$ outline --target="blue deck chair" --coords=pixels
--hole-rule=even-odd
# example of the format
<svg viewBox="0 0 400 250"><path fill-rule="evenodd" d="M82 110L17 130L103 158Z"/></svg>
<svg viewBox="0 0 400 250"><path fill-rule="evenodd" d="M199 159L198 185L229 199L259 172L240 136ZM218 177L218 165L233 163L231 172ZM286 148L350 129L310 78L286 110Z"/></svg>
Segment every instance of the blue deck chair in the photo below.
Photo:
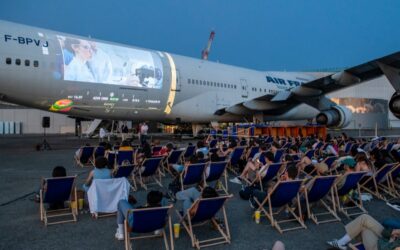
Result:
<svg viewBox="0 0 400 250"><path fill-rule="evenodd" d="M347 155L350 151L353 145L353 143L349 142L348 141L345 145L344 150Z"/></svg>
<svg viewBox="0 0 400 250"><path fill-rule="evenodd" d="M244 151L245 151L245 147L236 147L231 154L228 165L228 167L233 173L237 175L235 168L239 162L239 161L243 155Z"/></svg>
<svg viewBox="0 0 400 250"><path fill-rule="evenodd" d="M334 166L333 167L334 162L338 159L336 156L331 156L326 158L323 160L323 164L324 163L327 165L330 172L333 170Z"/></svg>
<svg viewBox="0 0 400 250"><path fill-rule="evenodd" d="M390 152L395 144L395 143L392 142L390 143L386 146L386 150L389 152Z"/></svg>
<svg viewBox="0 0 400 250"><path fill-rule="evenodd" d="M376 172L371 176L361 183L361 189L366 191L378 198L387 201L386 197L382 194L384 193L392 197L392 198L396 198L396 194L392 192L390 181L390 177L389 176L391 171L396 167L397 163L389 163L391 164L386 164L383 166ZM380 191L384 192L382 193Z"/></svg>
<svg viewBox="0 0 400 250"><path fill-rule="evenodd" d="M183 156L184 158L185 159L186 159L192 156L196 153L196 146L192 145L191 145L187 147L185 151Z"/></svg>
<svg viewBox="0 0 400 250"><path fill-rule="evenodd" d="M283 158L284 150L282 149L280 149L276 151L274 158L274 162L277 163L281 162L282 156Z"/></svg>
<svg viewBox="0 0 400 250"><path fill-rule="evenodd" d="M126 151L118 151L117 155L116 156L116 165L119 166L123 165L123 163L129 164L133 164L133 159L134 151L132 150L128 150Z"/></svg>
<svg viewBox="0 0 400 250"><path fill-rule="evenodd" d="M304 194L305 200L306 202L308 218L312 219L315 224L325 223L337 221L341 221L336 212L336 208L334 194L334 186L337 176L318 176L311 179L311 184L306 190ZM314 212L311 207L312 203L320 202L326 211L317 213ZM328 203L323 200L327 198L329 198ZM325 218L326 216L331 217L333 216L333 218ZM325 219L320 218L324 217Z"/></svg>
<svg viewBox="0 0 400 250"><path fill-rule="evenodd" d="M301 208L299 198L299 193L303 180L293 180L291 181L279 181L272 189L267 195L267 197L262 201L258 201L256 197L255 200L259 205L258 209L263 213L270 222L272 226L276 228L280 233L287 231L299 229L305 229L306 227L301 217ZM280 213L286 209L294 218L292 219L287 219L285 215L285 219L280 220L276 217L280 215ZM286 227L284 230L281 225L288 222L297 222L301 226ZM298 215L295 213L295 209L290 206L293 202L294 199L297 206ZM276 212L273 210L277 210Z"/></svg>
<svg viewBox="0 0 400 250"><path fill-rule="evenodd" d="M262 191L263 190L263 186L276 177L277 177L279 171L282 166L282 163L273 163L264 169L262 168L259 173L259 176L252 182L251 183L247 180L245 181L251 185L255 184L259 184L259 185Z"/></svg>
<svg viewBox="0 0 400 250"><path fill-rule="evenodd" d="M129 180L133 180L133 188L131 185L131 187L135 192L137 189L137 188L135 180L132 175L135 165L129 164L131 165L128 165L118 166L115 171L113 175L113 178L120 178L125 177L129 182Z"/></svg>
<svg viewBox="0 0 400 250"><path fill-rule="evenodd" d="M196 247L198 249L204 247L227 243L230 244L231 240L230 232L225 208L224 204L229 198L234 197L232 195L228 196L221 196L213 198L200 199L196 200L188 210L183 217L177 210L177 214L179 218L181 223L191 239L192 247ZM212 224L217 230L215 231L219 232L219 237L207 239L200 240L198 236L194 231L194 227L202 225L210 220ZM216 214L221 211L222 212L223 222L215 220ZM191 215L190 211L197 206L195 214Z"/></svg>
<svg viewBox="0 0 400 250"><path fill-rule="evenodd" d="M116 153L114 152L109 152L107 156L107 157L109 168L113 169L114 167L115 169Z"/></svg>
<svg viewBox="0 0 400 250"><path fill-rule="evenodd" d="M40 219L44 222L45 226L50 225L71 222L76 222L78 213L76 205L75 208L70 208L51 210L46 209L45 203L50 204L62 204L66 201L70 201L71 204L71 198L73 197L75 202L78 201L77 197L77 193L75 187L75 182L76 176L70 176L66 177L60 177L43 179L43 185L40 191ZM50 223L47 221L51 218L59 217L63 218L72 215L72 219L55 221Z"/></svg>
<svg viewBox="0 0 400 250"><path fill-rule="evenodd" d="M355 244L349 243L349 245L350 249L353 250L365 250L365 248L362 242L360 242Z"/></svg>
<svg viewBox="0 0 400 250"><path fill-rule="evenodd" d="M75 156L75 165L78 166L83 167L88 166L92 166L91 158L93 157L94 147L90 146L84 146L79 149L80 151L78 156Z"/></svg>
<svg viewBox="0 0 400 250"><path fill-rule="evenodd" d="M293 159L293 161L300 161L301 159L299 155L297 154L291 154L291 155Z"/></svg>
<svg viewBox="0 0 400 250"><path fill-rule="evenodd" d="M204 179L204 186L206 186L211 182L219 182L222 184L220 185L216 185L215 189L223 190L225 194L228 194L228 188L227 175L226 170L228 162L224 161L220 162L210 162L206 168ZM221 180L222 176L225 179ZM206 172L208 171L208 177L206 173Z"/></svg>
<svg viewBox="0 0 400 250"><path fill-rule="evenodd" d="M358 195L358 199L353 199L350 193L354 190L359 194L361 194L360 187L359 183L366 172L355 172L351 173L348 173L338 178L338 182L335 184L336 202L335 202L338 209L341 212L347 217L349 218L350 216L362 214L367 212L363 206L363 201L362 203L361 195ZM354 206L347 207L342 204L340 197L343 197L346 196L346 199L354 204ZM337 185L342 182L343 185L340 187Z"/></svg>
<svg viewBox="0 0 400 250"><path fill-rule="evenodd" d="M185 190L184 189L185 186L196 185L200 184L203 180L206 164L207 163L198 163L194 164L191 164L186 167L185 167L184 171L180 174L181 190Z"/></svg>
<svg viewBox="0 0 400 250"><path fill-rule="evenodd" d="M162 146L153 146L152 149L152 153L153 155L159 152L162 148Z"/></svg>
<svg viewBox="0 0 400 250"><path fill-rule="evenodd" d="M313 149L309 150L304 154L310 159L312 159L313 158L315 154L315 150Z"/></svg>
<svg viewBox="0 0 400 250"><path fill-rule="evenodd" d="M218 142L218 140L216 139L214 139L210 141L209 146L210 149L215 148Z"/></svg>
<svg viewBox="0 0 400 250"><path fill-rule="evenodd" d="M93 154L93 158L92 156L90 160L92 165L94 166L94 161L97 157L104 156L105 152L105 148L102 146L98 146L94 149Z"/></svg>
<svg viewBox="0 0 400 250"><path fill-rule="evenodd" d="M165 158L164 163L164 167L172 176L172 172L170 170L170 166L172 166L174 164L179 164L182 162L182 158L184 151L185 150L173 150L169 153L168 157Z"/></svg>
<svg viewBox="0 0 400 250"><path fill-rule="evenodd" d="M154 184L156 184L163 188L163 186L161 182L161 172L160 167L162 163L163 157L159 157L157 158L149 158L144 160L141 166L138 167L138 171L135 175L135 179L137 178L139 182L140 186L147 190L147 185ZM151 183L149 182L145 182L145 178L148 179L152 178L155 181ZM135 187L136 185L136 180L135 182Z"/></svg>
<svg viewBox="0 0 400 250"><path fill-rule="evenodd" d="M316 150L320 150L324 145L324 143L322 142L318 142L318 143L315 147Z"/></svg>
<svg viewBox="0 0 400 250"><path fill-rule="evenodd" d="M131 241L141 239L163 237L166 250L174 249L173 234L172 223L171 219L170 212L172 205L168 206L162 207L152 207L148 208L132 209L128 210L126 218L131 218L133 217L132 224L125 218L124 224L125 238L125 250L132 250L132 245ZM167 234L165 228L168 227L170 241L170 245L169 247ZM154 232L160 230L162 234L154 234ZM162 248L152 245L153 249L160 249ZM137 234L143 236L131 236Z"/></svg>
<svg viewBox="0 0 400 250"><path fill-rule="evenodd" d="M259 151L259 147L255 146L254 146L250 148L247 159L248 160L253 158L255 154L257 154Z"/></svg>

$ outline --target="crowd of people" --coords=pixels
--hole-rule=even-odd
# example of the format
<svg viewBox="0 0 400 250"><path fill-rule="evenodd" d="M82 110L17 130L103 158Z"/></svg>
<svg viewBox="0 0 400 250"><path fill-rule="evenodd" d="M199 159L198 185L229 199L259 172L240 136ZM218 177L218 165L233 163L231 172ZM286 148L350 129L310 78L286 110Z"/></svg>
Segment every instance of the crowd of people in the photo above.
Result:
<svg viewBox="0 0 400 250"><path fill-rule="evenodd" d="M115 237L120 240L124 239L123 230L123 222L126 217L126 211L131 208L162 206L168 198L172 201L179 200L183 202L183 213L195 213L189 209L194 202L201 197L203 198L218 197L218 192L211 186L205 187L202 182L197 186L182 190L179 184L179 176L186 168L192 164L208 162L229 161L238 146L245 149L240 159L230 169L239 174L229 181L243 185L240 196L245 199L249 199L252 207L257 210L257 204L254 199L262 201L276 182L283 181L310 178L314 176L321 176L333 174L341 176L353 172L367 172L361 181L365 181L386 164L400 162L400 156L398 152L400 148L400 142L391 142L383 137L378 137L371 140L349 138L344 133L339 137L332 137L328 134L324 139L313 136L303 138L297 137L255 137L238 139L234 138L224 138L211 135L191 146L196 146L196 149L192 155L186 157L181 163L168 166L168 170L173 176L173 180L169 187L169 191L162 192L154 190L148 192L146 205L140 206L126 200L121 200L118 205L117 223L118 227ZM139 147L133 147L130 142L126 140L112 145L103 141L98 145L105 148L104 156L98 156L94 162L94 169L90 172L84 185L84 190L88 189L92 180L97 179L112 178L116 165L110 164L107 158L110 153L117 151L132 151L134 160L130 163L139 166L146 159L154 157L162 157L167 158L177 146L170 142L163 146L151 144L146 139L147 129L142 127ZM346 235L338 240L329 241L328 244L339 249L346 249L346 245L357 236L361 235L366 249L396 249L400 247L399 228L394 228L389 234L384 232L384 228L370 216L362 215L346 226ZM276 177L266 183L259 183L268 168L275 163L283 163ZM274 249L284 249L283 243L277 242ZM335 157L331 164L324 160L330 157ZM131 223L135 218L128 218ZM343 185L339 180L337 186Z"/></svg>

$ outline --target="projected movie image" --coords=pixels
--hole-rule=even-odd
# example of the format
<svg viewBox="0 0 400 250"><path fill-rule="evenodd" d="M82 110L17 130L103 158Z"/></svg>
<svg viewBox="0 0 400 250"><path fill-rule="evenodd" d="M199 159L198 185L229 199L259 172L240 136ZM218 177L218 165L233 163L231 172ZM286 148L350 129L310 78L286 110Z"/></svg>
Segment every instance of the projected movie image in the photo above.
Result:
<svg viewBox="0 0 400 250"><path fill-rule="evenodd" d="M158 55L152 52L130 48L123 47L97 42L90 41L82 39L78 39L62 36L57 36L62 51L64 71L61 78L67 81L76 81L97 83L106 84L122 85L132 87L161 89L163 76L161 60Z"/></svg>

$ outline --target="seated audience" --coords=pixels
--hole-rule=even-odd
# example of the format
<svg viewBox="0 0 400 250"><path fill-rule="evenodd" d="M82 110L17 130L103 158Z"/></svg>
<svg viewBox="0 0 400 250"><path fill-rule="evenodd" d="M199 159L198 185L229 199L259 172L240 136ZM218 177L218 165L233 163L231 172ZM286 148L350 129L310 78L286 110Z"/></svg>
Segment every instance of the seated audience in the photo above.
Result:
<svg viewBox="0 0 400 250"><path fill-rule="evenodd" d="M87 192L91 184L94 179L108 179L112 178L112 172L111 170L107 168L108 162L108 160L104 157L100 156L95 159L95 165L94 169L90 172L84 184L83 185L83 189Z"/></svg>
<svg viewBox="0 0 400 250"><path fill-rule="evenodd" d="M199 198L211 198L218 197L218 194L214 188L210 187L205 187L202 191L202 192L198 191L197 188L192 187L192 188L187 189L176 193L176 199L179 200L183 201L183 213L185 214L187 213L189 208L191 208L192 204L196 202ZM195 215L196 211L197 211L197 207L195 206L189 211L190 215Z"/></svg>

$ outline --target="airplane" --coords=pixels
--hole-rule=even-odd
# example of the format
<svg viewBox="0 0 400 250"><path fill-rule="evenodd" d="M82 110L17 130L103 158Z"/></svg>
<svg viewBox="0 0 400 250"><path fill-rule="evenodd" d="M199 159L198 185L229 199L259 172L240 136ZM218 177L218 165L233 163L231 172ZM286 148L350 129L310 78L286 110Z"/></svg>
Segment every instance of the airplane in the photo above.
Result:
<svg viewBox="0 0 400 250"><path fill-rule="evenodd" d="M241 122L254 119L260 121L316 119L317 123L330 127L341 128L347 126L351 120L351 111L347 108L331 101L326 95L337 90L365 82L381 76L385 75L396 91L389 102L389 108L396 117L400 119L400 51L342 71L317 77L312 73L259 71L152 50L103 41L0 20L0 100L29 107L61 113L74 117L115 120L152 121L201 123L220 122Z"/></svg>

